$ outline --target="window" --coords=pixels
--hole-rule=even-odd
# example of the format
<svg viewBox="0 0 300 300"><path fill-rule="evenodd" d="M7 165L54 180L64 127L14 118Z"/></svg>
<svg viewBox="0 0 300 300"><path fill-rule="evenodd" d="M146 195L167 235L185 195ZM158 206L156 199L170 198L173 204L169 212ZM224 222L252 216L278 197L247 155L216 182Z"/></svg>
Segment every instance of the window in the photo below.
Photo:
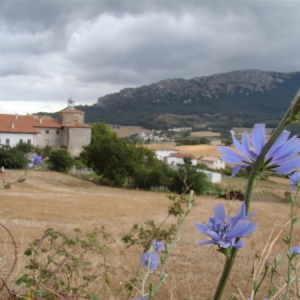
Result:
<svg viewBox="0 0 300 300"><path fill-rule="evenodd" d="M23 143L23 139L20 139L19 142L21 145Z"/></svg>
<svg viewBox="0 0 300 300"><path fill-rule="evenodd" d="M56 130L56 134L58 135L59 134L59 130Z"/></svg>
<svg viewBox="0 0 300 300"><path fill-rule="evenodd" d="M49 134L49 130L46 130L46 134Z"/></svg>
<svg viewBox="0 0 300 300"><path fill-rule="evenodd" d="M6 145L10 145L10 139L6 139Z"/></svg>
<svg viewBox="0 0 300 300"><path fill-rule="evenodd" d="M27 144L31 145L31 139L28 139L27 142Z"/></svg>

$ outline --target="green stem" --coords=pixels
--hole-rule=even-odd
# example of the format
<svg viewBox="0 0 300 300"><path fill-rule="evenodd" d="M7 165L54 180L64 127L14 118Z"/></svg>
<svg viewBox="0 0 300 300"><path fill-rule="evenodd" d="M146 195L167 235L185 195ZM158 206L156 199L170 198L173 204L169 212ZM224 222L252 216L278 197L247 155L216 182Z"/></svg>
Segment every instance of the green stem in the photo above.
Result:
<svg viewBox="0 0 300 300"><path fill-rule="evenodd" d="M162 258L160 273L159 279L157 284L152 295L150 295L149 300L153 299L153 298L157 292L160 288L164 280L163 280L165 276L164 269L167 260L173 248L178 241L179 239L179 234L182 226L186 218L189 214L193 205L193 198L194 192L192 189L188 197L187 209L183 216L178 220L177 225L176 233L174 238L172 242L167 251L167 253L163 259Z"/></svg>
<svg viewBox="0 0 300 300"><path fill-rule="evenodd" d="M237 253L237 249L236 248L232 248L231 255L228 257L227 257L225 265L223 271L222 275L217 288L213 299L216 300L220 300L224 290L226 284L230 274L234 261Z"/></svg>
<svg viewBox="0 0 300 300"><path fill-rule="evenodd" d="M249 175L248 180L245 197L246 212L248 213L250 208L250 202L253 189L257 175L260 171L264 163L264 160L266 155L276 140L280 135L287 125L298 121L300 113L300 89L299 89L286 113L278 126L273 133L271 137L263 148L261 152L256 160L253 165L251 171ZM214 299L215 300L221 299L222 294L228 280L237 252L237 249L233 248L230 255L227 259L215 294Z"/></svg>
<svg viewBox="0 0 300 300"><path fill-rule="evenodd" d="M270 280L269 285L269 289L267 297L269 299L271 297L272 291L273 279L276 271L277 265L277 261L275 256L274 263L273 267L272 265Z"/></svg>
<svg viewBox="0 0 300 300"><path fill-rule="evenodd" d="M255 286L253 298L253 300L255 300L256 295L260 287L266 276L268 271L269 265L265 266L265 271L262 278L259 283Z"/></svg>
<svg viewBox="0 0 300 300"><path fill-rule="evenodd" d="M290 253L291 249L293 233L295 220L294 219L294 210L295 198L296 198L299 191L299 187L298 189L295 197L290 196L291 204L291 222L289 236L287 242L288 240L288 266L287 279L287 284L286 291L284 296L284 300L287 299L289 293L291 282L291 276L292 260L293 258Z"/></svg>
<svg viewBox="0 0 300 300"><path fill-rule="evenodd" d="M248 182L246 190L245 200L246 210L248 214L250 207L250 201L253 188L254 184L257 174L263 165L265 157L272 146L283 131L286 127L288 125L295 122L299 119L300 107L300 89L299 89L286 113L278 126L274 131L272 135L268 141L263 148L260 154L257 158L253 165L250 173L248 178Z"/></svg>

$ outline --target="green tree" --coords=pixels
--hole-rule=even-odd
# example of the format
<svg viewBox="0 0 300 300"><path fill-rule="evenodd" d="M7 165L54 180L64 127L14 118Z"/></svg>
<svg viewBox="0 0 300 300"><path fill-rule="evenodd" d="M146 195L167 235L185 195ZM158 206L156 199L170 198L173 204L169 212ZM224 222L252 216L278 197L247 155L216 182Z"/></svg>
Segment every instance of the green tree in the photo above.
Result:
<svg viewBox="0 0 300 300"><path fill-rule="evenodd" d="M116 186L122 186L127 178L132 177L138 165L149 166L154 165L157 161L153 152L152 151L133 142L119 138L115 133L110 130L109 126L103 123L95 123L92 129L92 140L90 145L86 146L81 154L81 157L88 167L91 167L98 175L102 175L104 178L109 180L111 185Z"/></svg>
<svg viewBox="0 0 300 300"><path fill-rule="evenodd" d="M3 166L6 168L11 169L18 169L23 168L27 165L28 161L29 160L25 157L24 152L17 148L4 145L0 145L0 167Z"/></svg>
<svg viewBox="0 0 300 300"><path fill-rule="evenodd" d="M186 193L193 189L196 194L203 194L206 188L209 184L206 179L206 175L205 174L201 172L197 172L197 171L193 166L189 164L185 164L179 168L177 172L174 173L169 185L169 189L174 192L176 192L180 194L182 193Z"/></svg>
<svg viewBox="0 0 300 300"><path fill-rule="evenodd" d="M49 158L49 160L48 165L51 170L62 172L66 171L71 168L73 161L73 160L68 151L64 149L58 149L60 150L52 151Z"/></svg>
<svg viewBox="0 0 300 300"><path fill-rule="evenodd" d="M151 167L143 165L138 165L135 170L133 176L133 184L135 188L144 189L149 189L152 187L163 187L167 188L168 187L170 182L170 178L174 175L175 171L174 171L168 167L168 165L164 163L158 162L155 166Z"/></svg>
<svg viewBox="0 0 300 300"><path fill-rule="evenodd" d="M22 142L21 142L17 144L14 148L18 150L19 150L25 154L32 152L34 152L34 148L31 144Z"/></svg>

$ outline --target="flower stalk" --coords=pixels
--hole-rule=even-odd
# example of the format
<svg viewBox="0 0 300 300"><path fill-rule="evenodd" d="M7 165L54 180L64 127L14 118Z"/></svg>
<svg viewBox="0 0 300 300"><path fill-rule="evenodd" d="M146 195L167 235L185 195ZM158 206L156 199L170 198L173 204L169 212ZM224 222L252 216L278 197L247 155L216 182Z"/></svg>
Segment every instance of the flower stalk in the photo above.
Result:
<svg viewBox="0 0 300 300"><path fill-rule="evenodd" d="M300 89L299 89L286 113L278 126L273 133L271 137L268 141L264 146L259 154L253 163L248 179L246 190L245 197L246 212L248 213L250 206L251 197L255 181L263 166L265 161L265 158L274 143L288 125L293 123L299 120L300 112ZM220 300L229 277L233 265L237 254L237 248L233 248L229 257L227 257L221 277L215 294L213 300Z"/></svg>

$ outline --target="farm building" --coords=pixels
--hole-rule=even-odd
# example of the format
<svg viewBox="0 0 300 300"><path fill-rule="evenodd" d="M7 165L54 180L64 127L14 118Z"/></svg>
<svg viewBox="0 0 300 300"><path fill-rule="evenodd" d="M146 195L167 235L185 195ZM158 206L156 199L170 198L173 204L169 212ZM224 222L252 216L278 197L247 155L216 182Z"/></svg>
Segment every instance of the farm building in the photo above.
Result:
<svg viewBox="0 0 300 300"><path fill-rule="evenodd" d="M222 181L222 174L216 172L212 172L207 170L202 170L198 169L197 172L201 172L205 174L207 178L208 181L212 183L221 183Z"/></svg>
<svg viewBox="0 0 300 300"><path fill-rule="evenodd" d="M155 150L155 154L157 159L163 161L172 154L175 153L179 152L175 150Z"/></svg>
<svg viewBox="0 0 300 300"><path fill-rule="evenodd" d="M0 114L0 145L8 145L12 147L16 146L20 142L27 143L36 146L42 147L49 146L55 149L63 148L68 150L72 156L77 156L82 150L83 146L88 145L91 139L91 126L84 123L84 112L75 109L74 102L71 98L68 101L68 107L58 112L58 121L49 116L39 115L18 115Z"/></svg>
<svg viewBox="0 0 300 300"><path fill-rule="evenodd" d="M181 153L177 152L175 153L171 153L167 158L166 156L165 160L168 165L182 165L186 162L183 161L186 159L190 159L190 161L193 166L195 166L197 165L197 161L196 157L191 154L187 153Z"/></svg>
<svg viewBox="0 0 300 300"><path fill-rule="evenodd" d="M200 161L201 163L206 165L207 166L211 169L225 169L226 165L224 161L221 158L217 157L209 156L205 156L200 159Z"/></svg>

